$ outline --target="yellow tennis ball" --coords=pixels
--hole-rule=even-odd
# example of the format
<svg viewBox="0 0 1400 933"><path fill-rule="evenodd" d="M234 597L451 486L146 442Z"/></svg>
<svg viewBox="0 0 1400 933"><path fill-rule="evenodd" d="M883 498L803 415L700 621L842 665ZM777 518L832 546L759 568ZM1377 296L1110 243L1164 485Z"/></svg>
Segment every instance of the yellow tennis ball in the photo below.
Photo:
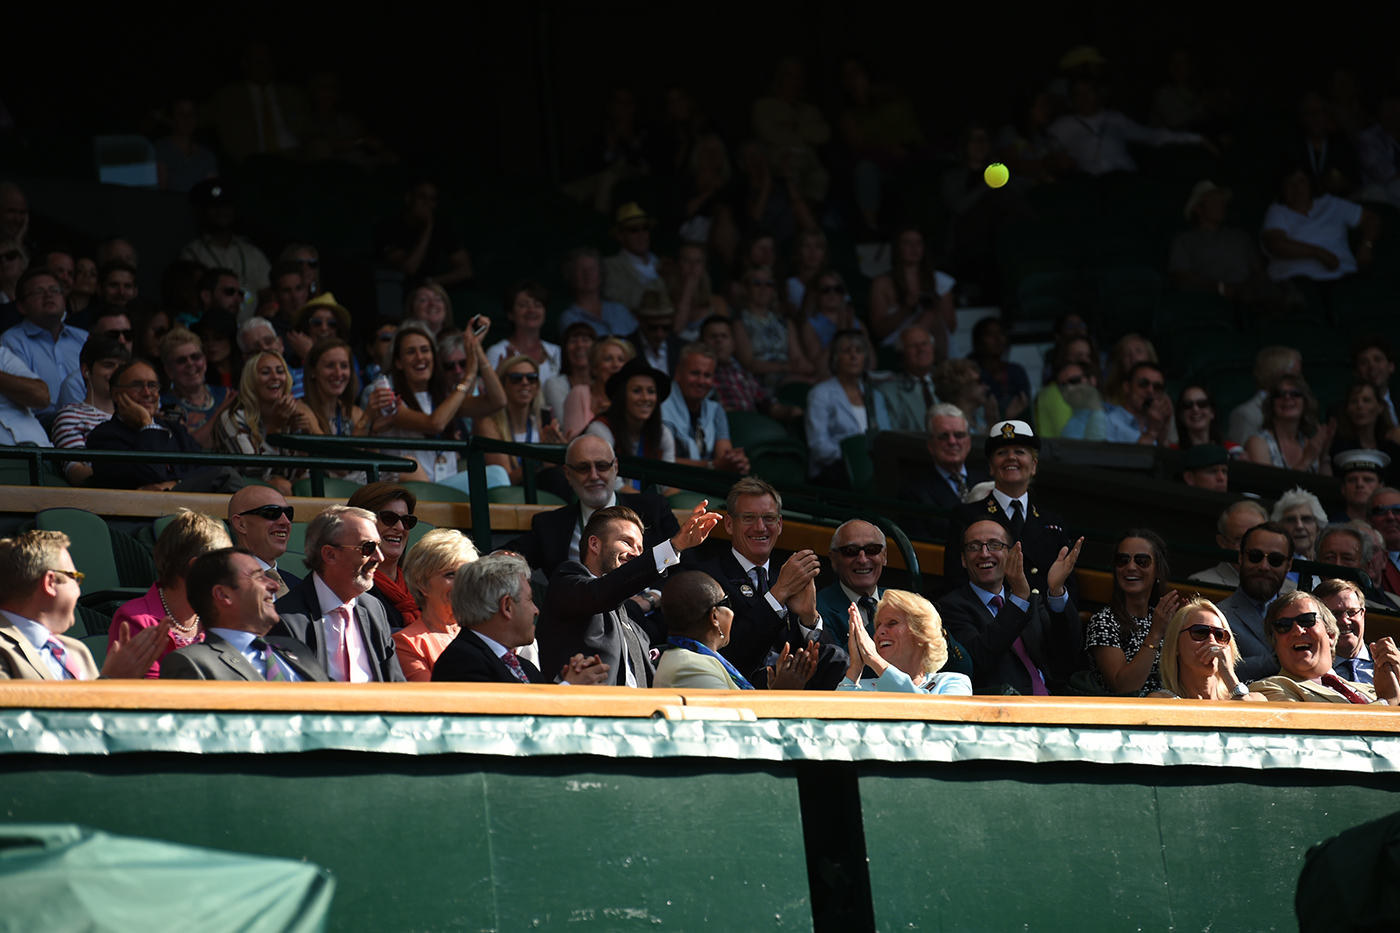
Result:
<svg viewBox="0 0 1400 933"><path fill-rule="evenodd" d="M1006 184L1009 179L1009 171L1005 165L1001 163L993 163L988 165L984 172L984 179L987 185L993 188L999 188Z"/></svg>

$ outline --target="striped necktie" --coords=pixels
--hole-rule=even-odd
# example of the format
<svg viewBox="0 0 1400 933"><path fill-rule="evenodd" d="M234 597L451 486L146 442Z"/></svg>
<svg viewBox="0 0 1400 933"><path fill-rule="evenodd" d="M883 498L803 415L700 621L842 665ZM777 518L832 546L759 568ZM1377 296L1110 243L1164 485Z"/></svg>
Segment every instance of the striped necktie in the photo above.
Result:
<svg viewBox="0 0 1400 933"><path fill-rule="evenodd" d="M266 681L273 682L292 682L294 678L288 665L277 653L274 648L261 638L255 638L250 642L250 646L262 653L265 669L264 676Z"/></svg>

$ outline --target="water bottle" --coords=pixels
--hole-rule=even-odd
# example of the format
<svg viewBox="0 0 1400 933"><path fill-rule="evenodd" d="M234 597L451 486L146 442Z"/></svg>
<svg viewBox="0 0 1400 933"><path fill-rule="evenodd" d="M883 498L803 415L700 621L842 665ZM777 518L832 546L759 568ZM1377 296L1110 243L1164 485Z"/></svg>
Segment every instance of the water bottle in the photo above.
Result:
<svg viewBox="0 0 1400 933"><path fill-rule="evenodd" d="M381 388L391 388L391 380L387 374L381 373L375 379L372 384L372 392ZM388 407L381 408L381 416L388 417L394 415L397 409L397 403Z"/></svg>

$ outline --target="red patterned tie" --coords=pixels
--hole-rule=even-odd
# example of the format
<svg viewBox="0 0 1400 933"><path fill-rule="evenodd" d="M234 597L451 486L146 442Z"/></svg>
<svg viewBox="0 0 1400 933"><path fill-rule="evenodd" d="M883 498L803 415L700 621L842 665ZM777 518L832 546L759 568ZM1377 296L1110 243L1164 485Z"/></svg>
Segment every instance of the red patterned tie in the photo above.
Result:
<svg viewBox="0 0 1400 933"><path fill-rule="evenodd" d="M1350 703L1368 705L1370 701L1350 687L1344 680L1329 672L1322 675L1320 679L1322 684L1329 687L1342 696Z"/></svg>
<svg viewBox="0 0 1400 933"><path fill-rule="evenodd" d="M518 657L513 650L507 649L500 658L513 673L517 679L526 684L530 683L529 679L527 675L519 661Z"/></svg>

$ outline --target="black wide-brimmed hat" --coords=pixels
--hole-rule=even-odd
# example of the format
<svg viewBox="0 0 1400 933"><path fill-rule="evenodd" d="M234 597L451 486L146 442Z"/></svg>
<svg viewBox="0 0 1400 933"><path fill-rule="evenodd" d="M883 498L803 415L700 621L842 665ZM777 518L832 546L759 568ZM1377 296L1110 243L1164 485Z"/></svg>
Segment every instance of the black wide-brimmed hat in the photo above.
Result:
<svg viewBox="0 0 1400 933"><path fill-rule="evenodd" d="M654 379L657 391L657 405L663 403L670 394L672 381L668 374L651 366L644 357L639 355L628 361L619 371L609 378L605 386L606 393L611 398L623 389L628 381L634 376L645 375Z"/></svg>

